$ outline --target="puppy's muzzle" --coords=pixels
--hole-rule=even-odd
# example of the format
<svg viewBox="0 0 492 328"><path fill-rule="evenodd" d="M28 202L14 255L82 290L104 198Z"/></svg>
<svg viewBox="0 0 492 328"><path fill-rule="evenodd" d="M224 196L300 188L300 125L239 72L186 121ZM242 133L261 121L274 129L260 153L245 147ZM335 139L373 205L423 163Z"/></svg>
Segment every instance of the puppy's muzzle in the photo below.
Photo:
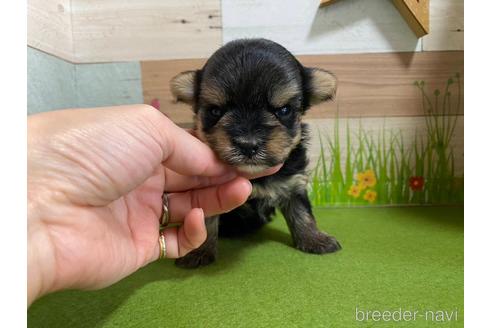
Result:
<svg viewBox="0 0 492 328"><path fill-rule="evenodd" d="M251 137L238 137L233 140L233 143L236 148L245 156L249 158L251 158L257 154L259 150L259 143L255 138Z"/></svg>

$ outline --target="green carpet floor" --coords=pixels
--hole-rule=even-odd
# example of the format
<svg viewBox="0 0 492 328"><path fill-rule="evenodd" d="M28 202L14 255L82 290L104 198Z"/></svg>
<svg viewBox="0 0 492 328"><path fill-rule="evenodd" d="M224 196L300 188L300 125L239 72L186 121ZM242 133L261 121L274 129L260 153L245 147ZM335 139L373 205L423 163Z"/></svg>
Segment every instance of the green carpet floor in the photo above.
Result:
<svg viewBox="0 0 492 328"><path fill-rule="evenodd" d="M291 241L284 219L278 218L255 235L240 240L220 240L220 258L214 265L193 271L176 268L171 261L162 261L151 264L113 286L103 290L90 292L66 291L47 296L33 304L28 312L28 327L270 327L463 327L463 208L408 208L319 209L315 211L320 228L336 236L344 248L339 253L324 256L304 254L291 247ZM392 311L393 317L390 321L356 320L356 308L360 311ZM402 311L419 311L414 316L400 319L396 312Z"/></svg>

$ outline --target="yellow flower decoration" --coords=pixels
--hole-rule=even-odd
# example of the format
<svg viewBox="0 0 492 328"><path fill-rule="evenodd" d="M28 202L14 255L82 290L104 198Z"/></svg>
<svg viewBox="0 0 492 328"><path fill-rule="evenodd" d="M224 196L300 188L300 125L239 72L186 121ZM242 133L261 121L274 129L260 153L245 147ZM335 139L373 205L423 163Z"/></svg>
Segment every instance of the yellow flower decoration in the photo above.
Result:
<svg viewBox="0 0 492 328"><path fill-rule="evenodd" d="M360 186L356 185L352 185L349 190L348 193L348 195L353 197L354 198L358 198L361 192L361 190Z"/></svg>
<svg viewBox="0 0 492 328"><path fill-rule="evenodd" d="M377 182L375 174L373 170L367 170L364 172L358 173L357 176L358 183L365 189L367 187L371 188L375 186Z"/></svg>
<svg viewBox="0 0 492 328"><path fill-rule="evenodd" d="M377 196L377 194L376 192L372 190L367 190L369 191L366 191L363 197L363 199L371 203L372 203L376 200Z"/></svg>

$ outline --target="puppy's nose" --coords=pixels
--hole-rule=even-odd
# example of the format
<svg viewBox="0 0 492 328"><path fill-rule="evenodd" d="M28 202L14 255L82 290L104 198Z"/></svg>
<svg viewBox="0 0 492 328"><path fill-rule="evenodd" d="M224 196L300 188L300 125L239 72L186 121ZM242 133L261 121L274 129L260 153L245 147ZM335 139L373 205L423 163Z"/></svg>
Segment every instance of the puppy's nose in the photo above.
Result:
<svg viewBox="0 0 492 328"><path fill-rule="evenodd" d="M242 139L236 140L235 139L235 143L238 148L245 156L250 157L254 156L258 151L259 147L257 142L253 140L249 139Z"/></svg>

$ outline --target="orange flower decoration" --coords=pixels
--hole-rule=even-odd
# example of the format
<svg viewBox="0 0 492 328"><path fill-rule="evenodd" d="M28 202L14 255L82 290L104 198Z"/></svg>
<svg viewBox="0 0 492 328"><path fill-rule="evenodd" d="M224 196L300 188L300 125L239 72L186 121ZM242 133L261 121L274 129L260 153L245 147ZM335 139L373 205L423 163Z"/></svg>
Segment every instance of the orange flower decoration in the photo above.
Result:
<svg viewBox="0 0 492 328"><path fill-rule="evenodd" d="M374 171L369 169L364 172L358 173L357 175L357 179L359 184L362 188L362 189L374 187L376 185L377 181Z"/></svg>
<svg viewBox="0 0 492 328"><path fill-rule="evenodd" d="M354 198L358 198L361 192L361 187L357 185L352 185L349 190L348 193L348 195Z"/></svg>
<svg viewBox="0 0 492 328"><path fill-rule="evenodd" d="M363 197L363 199L371 203L372 203L376 200L377 196L377 194L376 192L372 190L367 190L369 191L366 191Z"/></svg>

